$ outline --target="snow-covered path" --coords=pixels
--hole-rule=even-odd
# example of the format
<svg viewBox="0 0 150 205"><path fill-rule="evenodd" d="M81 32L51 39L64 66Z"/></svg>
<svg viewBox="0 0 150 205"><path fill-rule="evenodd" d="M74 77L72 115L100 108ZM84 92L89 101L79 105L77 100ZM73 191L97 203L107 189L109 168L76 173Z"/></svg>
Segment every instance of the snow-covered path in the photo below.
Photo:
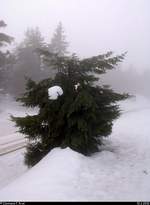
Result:
<svg viewBox="0 0 150 205"><path fill-rule="evenodd" d="M125 113L114 123L112 135L109 138L105 139L105 144L102 148L101 152L95 154L91 157L86 157L69 149L61 149L57 148L51 151L43 160L12 183L0 190L0 200L3 201L60 201L117 201L119 200L124 201L150 201L150 116L150 102L142 98L137 98L137 100L132 99L122 103L121 106ZM20 155L16 156L11 160L15 161L19 160Z"/></svg>

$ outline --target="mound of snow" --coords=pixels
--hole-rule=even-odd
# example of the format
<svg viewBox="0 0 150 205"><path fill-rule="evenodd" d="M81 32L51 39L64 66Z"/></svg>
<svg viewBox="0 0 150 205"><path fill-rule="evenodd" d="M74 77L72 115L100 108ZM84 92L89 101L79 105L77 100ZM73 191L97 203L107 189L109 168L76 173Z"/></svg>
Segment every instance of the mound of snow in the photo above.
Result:
<svg viewBox="0 0 150 205"><path fill-rule="evenodd" d="M73 188L78 180L77 178L81 163L80 162L83 156L73 151L69 148L63 149L55 148L44 158L36 165L32 168L26 173L15 181L6 187L1 190L0 195L0 200L3 201L38 201L61 200L65 200L69 198L71 199L74 198L72 194L74 193ZM67 195L70 194L70 196Z"/></svg>
<svg viewBox="0 0 150 205"><path fill-rule="evenodd" d="M63 91L61 87L59 86L54 86L48 89L48 96L50 100L55 100L59 97L57 96L61 96L63 93Z"/></svg>
<svg viewBox="0 0 150 205"><path fill-rule="evenodd" d="M28 170L27 166L25 166L24 161L24 155L25 149L21 149L16 151L11 153L12 154L8 154L1 156L0 157L0 189L1 189L9 184L22 175Z"/></svg>

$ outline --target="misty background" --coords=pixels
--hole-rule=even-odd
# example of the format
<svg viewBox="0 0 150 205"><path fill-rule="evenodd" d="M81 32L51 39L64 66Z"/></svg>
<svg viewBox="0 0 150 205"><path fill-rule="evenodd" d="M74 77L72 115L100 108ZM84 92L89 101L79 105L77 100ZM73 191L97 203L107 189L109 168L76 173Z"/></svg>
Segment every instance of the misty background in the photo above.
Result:
<svg viewBox="0 0 150 205"><path fill-rule="evenodd" d="M18 95L24 91L24 79L26 75L37 81L42 79L52 74L47 67L41 68L41 60L35 52L32 52L39 42L42 44L37 47L43 47L46 43L49 48L50 46L55 32L60 21L62 23L65 39L68 44L67 49L69 53L76 53L80 58L93 56L104 53L107 51L112 51L116 54L120 54L127 51L127 53L123 63L120 64L116 70L110 71L100 78L100 82L111 85L115 90L123 92L128 92L132 94L138 94L150 97L149 85L150 79L150 60L149 56L150 44L150 25L149 21L150 17L149 11L150 5L150 0L66 0L0 0L0 20L4 20L7 25L7 27L0 29L0 31L6 33L15 39L10 46L7 47L15 57L6 68L1 81L1 87L4 87L7 92L13 95ZM39 39L31 49L29 45L32 45L27 41L36 33Z"/></svg>

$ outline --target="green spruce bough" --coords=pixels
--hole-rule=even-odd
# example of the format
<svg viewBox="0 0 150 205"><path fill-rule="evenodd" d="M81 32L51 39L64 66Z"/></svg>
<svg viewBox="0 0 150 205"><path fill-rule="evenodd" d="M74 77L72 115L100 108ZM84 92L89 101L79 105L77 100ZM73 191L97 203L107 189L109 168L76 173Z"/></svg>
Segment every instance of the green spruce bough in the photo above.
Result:
<svg viewBox="0 0 150 205"><path fill-rule="evenodd" d="M25 163L29 166L33 166L45 156L51 150L56 147L64 148L69 147L74 150L87 156L98 151L103 138L111 134L113 122L116 119L120 116L120 110L117 104L118 101L123 100L130 96L127 94L120 94L115 92L107 86L99 86L95 84L99 79L99 75L104 73L108 70L114 69L124 58L124 54L114 57L112 52L81 60L74 55L67 57L53 54L46 51L41 54L45 56L45 61L49 63L53 68L57 69L57 73L54 79L49 78L37 83L29 79L27 83L26 90L23 96L18 99L18 101L22 102L24 106L31 107L38 107L39 109L38 114L34 115L29 115L25 117L16 117L12 116L12 118L21 133L25 135L28 140L25 156ZM48 89L53 86L60 86L64 93L55 100L48 98Z"/></svg>

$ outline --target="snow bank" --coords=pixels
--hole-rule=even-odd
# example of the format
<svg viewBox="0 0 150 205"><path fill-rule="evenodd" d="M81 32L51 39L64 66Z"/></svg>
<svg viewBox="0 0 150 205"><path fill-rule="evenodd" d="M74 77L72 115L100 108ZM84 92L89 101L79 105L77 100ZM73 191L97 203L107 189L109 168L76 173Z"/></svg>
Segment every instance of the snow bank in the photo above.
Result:
<svg viewBox="0 0 150 205"><path fill-rule="evenodd" d="M0 189L1 189L6 186L12 182L17 178L24 174L28 169L27 170L27 166L24 165L24 155L25 149L20 149L22 150L18 150L10 154L4 155L5 156L0 156Z"/></svg>
<svg viewBox="0 0 150 205"><path fill-rule="evenodd" d="M101 148L101 152L97 153L90 157L86 157L68 148L64 149L57 148L53 150L42 160L36 165L15 181L10 184L6 187L0 190L0 200L3 201L104 201L150 201L150 128L149 124L150 108L150 103L144 98L138 97L135 99L131 99L121 103L122 108L124 111L123 115L117 120L114 122L113 131L110 137L105 140L105 145Z"/></svg>
<svg viewBox="0 0 150 205"><path fill-rule="evenodd" d="M68 148L65 149L55 148L42 160L30 170L21 177L7 187L1 190L0 195L0 201L8 201L6 200L14 201L20 201L24 200L31 201L36 201L63 200L72 199L74 194L74 188L78 180L78 174L80 171L81 160L83 156L75 152Z"/></svg>
<svg viewBox="0 0 150 205"><path fill-rule="evenodd" d="M50 100L55 100L59 97L57 96L61 96L63 93L63 91L61 87L59 86L54 86L48 89L48 96Z"/></svg>

